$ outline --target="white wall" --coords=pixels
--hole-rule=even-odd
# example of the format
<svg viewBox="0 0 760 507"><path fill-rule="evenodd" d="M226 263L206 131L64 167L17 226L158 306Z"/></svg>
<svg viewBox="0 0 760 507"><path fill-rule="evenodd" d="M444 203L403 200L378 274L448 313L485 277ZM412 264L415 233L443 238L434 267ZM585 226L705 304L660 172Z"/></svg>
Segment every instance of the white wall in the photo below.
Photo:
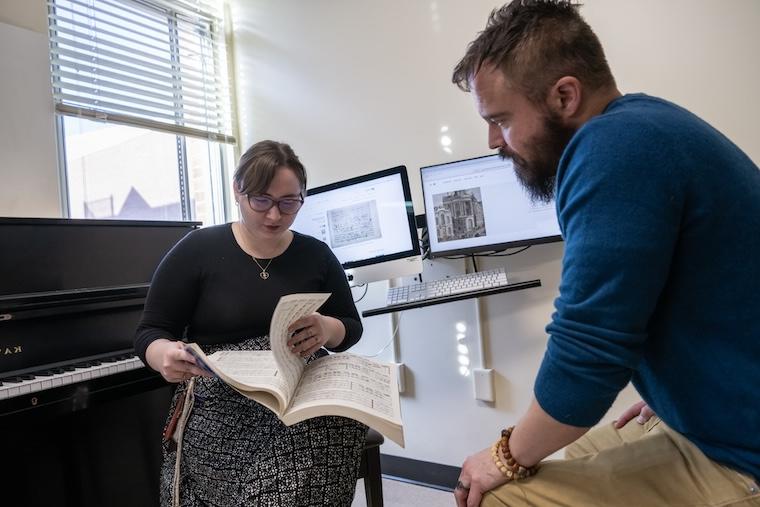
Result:
<svg viewBox="0 0 760 507"><path fill-rule="evenodd" d="M418 168L423 165L487 154L486 126L476 114L469 97L450 83L451 71L469 41L484 27L488 12L499 4L491 1L323 0L314 3L296 0L231 0L241 144L243 148L260 139L271 138L290 142L308 168L313 186L400 164L408 165L417 214L423 212ZM485 364L497 370L495 405L474 401L470 379L459 376L454 324L465 321L469 330L477 330L475 299L401 312L399 358L408 366L408 391L402 400L407 442L406 450L385 443L383 453L458 466L466 455L490 444L501 427L514 423L531 400L532 383L546 343L544 328L550 316L560 274L561 245L543 245L509 259L507 266L512 280L542 279L543 287L481 299ZM699 114L729 136L756 161L760 162L759 128L760 104L755 93L760 74L756 53L759 46L760 3L755 0L586 0L582 11L602 41L622 92L647 92L675 101ZM355 352L374 354L387 343L393 324L389 315L364 318L365 336ZM383 303L385 284L373 284L359 308L372 308ZM636 397L629 388L610 411L608 421ZM451 155L443 151L440 139L444 125L453 140ZM473 361L478 362L477 339L467 338ZM482 269L504 264L504 258L480 261ZM440 263L429 266L435 272L461 268ZM390 360L388 349L378 357Z"/></svg>

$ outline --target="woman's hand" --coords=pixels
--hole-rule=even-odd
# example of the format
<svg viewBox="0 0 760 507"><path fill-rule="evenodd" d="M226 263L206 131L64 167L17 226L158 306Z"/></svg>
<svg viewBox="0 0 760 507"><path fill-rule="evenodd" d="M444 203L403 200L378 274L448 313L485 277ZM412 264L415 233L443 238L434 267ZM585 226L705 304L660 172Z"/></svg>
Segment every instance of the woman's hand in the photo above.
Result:
<svg viewBox="0 0 760 507"><path fill-rule="evenodd" d="M643 425L652 417L656 415L648 405L643 400L636 403L623 412L619 418L614 423L615 429L619 429L625 426L629 421L635 417L637 423Z"/></svg>
<svg viewBox="0 0 760 507"><path fill-rule="evenodd" d="M480 505L483 494L507 482L507 478L496 466L491 455L491 449L487 448L467 458L463 464L458 482L454 491L457 507L476 507Z"/></svg>
<svg viewBox="0 0 760 507"><path fill-rule="evenodd" d="M177 383L188 380L194 376L201 376L210 377L211 375L197 365L194 357L184 349L184 344L181 342L164 339L160 339L152 342L148 347L146 351L146 359L150 367L160 373L165 380L172 383Z"/></svg>
<svg viewBox="0 0 760 507"><path fill-rule="evenodd" d="M316 312L303 317L293 322L288 328L288 333L291 335L287 342L290 349L294 354L298 354L302 357L308 357L324 346L331 347L335 347L341 343L345 336L345 328L342 322L335 318L324 316Z"/></svg>

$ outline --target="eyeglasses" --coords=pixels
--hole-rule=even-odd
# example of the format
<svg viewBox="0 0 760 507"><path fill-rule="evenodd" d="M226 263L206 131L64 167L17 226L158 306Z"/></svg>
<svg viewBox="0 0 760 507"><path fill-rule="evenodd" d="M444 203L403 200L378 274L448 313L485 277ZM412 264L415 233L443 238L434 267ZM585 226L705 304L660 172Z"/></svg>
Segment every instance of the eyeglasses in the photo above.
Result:
<svg viewBox="0 0 760 507"><path fill-rule="evenodd" d="M260 212L266 212L276 204L280 213L290 215L297 213L304 201L302 195L297 198L287 197L289 198L276 199L263 195L249 195L247 196L250 207L255 211Z"/></svg>

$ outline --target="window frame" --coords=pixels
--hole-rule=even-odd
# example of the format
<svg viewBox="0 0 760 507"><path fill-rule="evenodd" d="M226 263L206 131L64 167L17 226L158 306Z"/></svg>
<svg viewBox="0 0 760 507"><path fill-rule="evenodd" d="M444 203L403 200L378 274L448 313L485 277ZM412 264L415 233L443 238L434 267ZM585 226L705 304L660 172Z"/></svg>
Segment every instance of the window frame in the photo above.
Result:
<svg viewBox="0 0 760 507"><path fill-rule="evenodd" d="M223 106L229 109L229 134L209 131L204 132L182 125L183 104L180 99L174 101L175 109L179 110L174 124L148 120L111 113L101 113L94 109L87 110L70 105L56 99L55 104L55 125L60 197L63 216L70 217L72 208L70 197L68 159L66 149L66 137L65 118L69 116L85 120L126 125L133 128L148 129L175 135L177 173L179 192L178 196L183 220L197 220L191 201L187 141L188 136L204 139L209 143L210 149L216 148L218 153L210 158L218 160L218 167L209 166L211 213L213 223L223 223L231 214L230 192L225 183L231 178L230 153L234 158L237 142L232 133L237 130L237 121L231 109L234 105L232 75L229 69L229 55L222 49L225 65L220 65L219 46L213 46L214 70L227 70L224 76L216 75L216 79L222 79L225 84L226 102ZM171 59L180 54L183 44L179 34L178 16L182 13L161 0L110 0L125 6L142 5L165 16L167 42ZM53 39L58 22L53 15L58 0L48 0L51 68L52 93L61 88L61 78L56 75L57 66L52 60L57 43ZM217 40L224 41L225 34L223 25L211 23L208 27L209 31L217 27ZM205 14L201 17L214 18L215 14Z"/></svg>

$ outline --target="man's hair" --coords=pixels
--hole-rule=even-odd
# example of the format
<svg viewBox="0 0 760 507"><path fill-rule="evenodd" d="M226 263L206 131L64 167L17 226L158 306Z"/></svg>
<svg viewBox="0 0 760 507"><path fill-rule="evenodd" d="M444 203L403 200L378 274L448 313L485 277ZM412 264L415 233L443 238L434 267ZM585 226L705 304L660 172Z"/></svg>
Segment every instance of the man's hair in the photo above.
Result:
<svg viewBox="0 0 760 507"><path fill-rule="evenodd" d="M264 140L253 145L241 156L233 177L237 190L242 194L260 194L265 192L274 178L277 169L284 167L291 169L296 175L300 183L302 192L306 189L307 179L305 169L298 157L288 144L269 140Z"/></svg>
<svg viewBox="0 0 760 507"><path fill-rule="evenodd" d="M484 64L495 65L530 100L536 104L542 103L552 85L562 76L575 76L587 89L596 90L614 86L615 82L598 38L578 12L579 4L569 0L513 0L512 2L492 11L485 29L469 45L465 55L454 69L452 81L465 91L471 91L471 80Z"/></svg>

